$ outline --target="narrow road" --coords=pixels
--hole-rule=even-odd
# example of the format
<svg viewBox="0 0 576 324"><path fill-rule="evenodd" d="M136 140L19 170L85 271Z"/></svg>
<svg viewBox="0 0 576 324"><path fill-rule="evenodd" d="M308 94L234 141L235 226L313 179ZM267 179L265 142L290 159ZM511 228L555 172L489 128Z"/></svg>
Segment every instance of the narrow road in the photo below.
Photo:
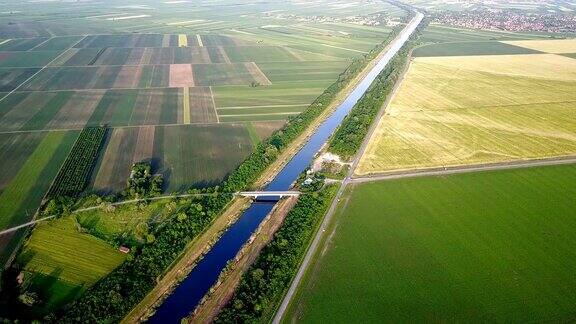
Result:
<svg viewBox="0 0 576 324"><path fill-rule="evenodd" d="M143 198L127 200L113 203L82 208L72 211L72 213L78 213L103 208L107 206L116 206L140 202L143 201L150 201L166 199L182 198L204 196L210 196L215 193L196 193L192 194L168 195ZM220 192L217 194L227 194L240 196L257 198L260 197L274 197L278 196L282 197L289 196L298 196L302 194L300 191L245 191L241 192L236 192L232 193ZM46 221L56 217L56 215L52 215L39 219L38 219L19 225L0 231L0 236L8 234L16 231L19 229L34 225L40 222Z"/></svg>
<svg viewBox="0 0 576 324"><path fill-rule="evenodd" d="M298 287L317 249L322 238L323 234L331 220L336 209L339 201L347 185L350 181L361 156L366 148L369 139L376 128L377 123L384 111L382 108L376 117L374 122L365 138L361 147L355 156L348 173L342 183L317 232L307 252L297 273L292 282L290 287L277 311L273 321L274 324L279 323L284 315L292 298ZM399 41L401 36L407 33L412 34L420 23L424 17L422 13L417 12L415 16L394 42ZM384 108L387 104L387 101L383 106ZM390 98L394 96L392 94Z"/></svg>
<svg viewBox="0 0 576 324"><path fill-rule="evenodd" d="M486 171L503 170L542 166L546 166L568 164L572 164L576 163L576 156L568 156L564 157L558 157L541 159L525 160L474 165L464 165L460 166L425 169L416 169L404 171L370 175L360 177L356 177L349 179L348 183L362 183L366 182L392 180L404 178L428 176L437 176L473 172Z"/></svg>

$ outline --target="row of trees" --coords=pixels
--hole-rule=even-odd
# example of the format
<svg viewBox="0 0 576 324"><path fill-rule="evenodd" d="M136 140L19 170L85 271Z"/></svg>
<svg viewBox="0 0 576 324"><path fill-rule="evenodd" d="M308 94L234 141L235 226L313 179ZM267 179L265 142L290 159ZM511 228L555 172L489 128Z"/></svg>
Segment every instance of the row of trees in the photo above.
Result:
<svg viewBox="0 0 576 324"><path fill-rule="evenodd" d="M220 186L193 191L215 194L194 199L189 208L172 218L154 233L155 241L135 250L131 258L87 290L81 298L46 318L47 322L118 322L153 288L157 280L179 255L186 245L207 227L215 217L220 214L225 206L231 199L231 195L219 194L217 192L234 192L243 190L249 187L267 166L276 160L278 153L306 129L326 108L343 88L378 54L400 29L397 31L371 52L362 58L354 60L335 82L318 97L305 112L289 120L285 127L257 146L255 150ZM300 207L298 213L303 220L317 211L320 200L328 199L326 193L319 196L309 195L315 199L309 202L307 197L302 204L309 204L308 208Z"/></svg>
<svg viewBox="0 0 576 324"><path fill-rule="evenodd" d="M337 154L344 159L350 159L359 149L376 115L392 91L406 64L409 54L421 32L422 27L419 27L411 37L411 39L403 46L389 63L379 74L365 93L356 104L350 113L344 120L330 140L329 145L329 151Z"/></svg>
<svg viewBox="0 0 576 324"><path fill-rule="evenodd" d="M336 193L338 186L332 185L318 192L300 196L296 205L287 215L281 227L272 240L262 251L254 263L244 274L240 283L233 297L222 310L216 319L215 323L244 323L269 322L282 299L288 286L292 280L305 253L309 243L316 230L321 219Z"/></svg>
<svg viewBox="0 0 576 324"><path fill-rule="evenodd" d="M106 132L106 127L88 127L83 129L70 152L47 194L47 198L53 198L65 196L70 197L75 197L83 191L90 177L104 139Z"/></svg>

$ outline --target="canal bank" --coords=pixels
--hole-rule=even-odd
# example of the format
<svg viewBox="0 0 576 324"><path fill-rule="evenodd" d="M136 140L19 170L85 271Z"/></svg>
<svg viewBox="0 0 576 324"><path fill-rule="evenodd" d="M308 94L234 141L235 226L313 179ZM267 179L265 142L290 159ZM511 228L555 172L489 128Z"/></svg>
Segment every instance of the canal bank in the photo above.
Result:
<svg viewBox="0 0 576 324"><path fill-rule="evenodd" d="M181 319L189 314L217 280L228 261L233 259L241 248L273 207L273 204L260 204L256 203L249 208L240 216L238 221L225 232L220 239L182 282L164 302L150 319L151 323L179 323ZM297 177L310 163L314 156L344 119L377 76L400 49L414 31L422 19L422 14L417 14L394 41L393 40L383 55L379 57L378 61L340 105L336 109L315 131L308 141L281 170L278 174L264 189L270 191L281 191L288 190Z"/></svg>

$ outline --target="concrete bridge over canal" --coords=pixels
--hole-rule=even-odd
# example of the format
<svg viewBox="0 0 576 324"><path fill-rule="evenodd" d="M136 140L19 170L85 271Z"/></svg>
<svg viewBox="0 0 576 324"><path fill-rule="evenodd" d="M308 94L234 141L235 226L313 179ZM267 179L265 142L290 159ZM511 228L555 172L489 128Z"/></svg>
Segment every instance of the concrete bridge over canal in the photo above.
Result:
<svg viewBox="0 0 576 324"><path fill-rule="evenodd" d="M267 197L287 197L298 196L302 193L299 191L242 191L244 192L239 192L235 193L235 195L240 196L256 198Z"/></svg>

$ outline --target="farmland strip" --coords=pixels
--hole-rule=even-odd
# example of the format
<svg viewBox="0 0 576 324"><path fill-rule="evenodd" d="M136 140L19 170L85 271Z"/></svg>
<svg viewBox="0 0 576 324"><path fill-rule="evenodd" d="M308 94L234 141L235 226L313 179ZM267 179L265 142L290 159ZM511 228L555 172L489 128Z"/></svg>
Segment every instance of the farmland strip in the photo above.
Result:
<svg viewBox="0 0 576 324"><path fill-rule="evenodd" d="M196 35L197 41L200 47L203 47L204 46L200 35L198 34Z"/></svg>
<svg viewBox="0 0 576 324"><path fill-rule="evenodd" d="M155 128L154 126L144 126L139 128L136 146L135 151L133 155L133 163L136 163L145 161L149 161L153 156Z"/></svg>
<svg viewBox="0 0 576 324"><path fill-rule="evenodd" d="M183 97L182 101L183 111L183 123L185 124L189 124L191 120L190 115L190 99L189 88L184 86L183 91Z"/></svg>
<svg viewBox="0 0 576 324"><path fill-rule="evenodd" d="M186 47L188 46L187 35L183 34L179 34L178 37L178 46L181 47Z"/></svg>
<svg viewBox="0 0 576 324"><path fill-rule="evenodd" d="M232 63L228 55L225 50L222 46L218 46L217 48L218 54L219 52L225 63L231 64Z"/></svg>
<svg viewBox="0 0 576 324"><path fill-rule="evenodd" d="M43 67L29 77L9 92L1 98L0 97L0 102L20 88L29 81L31 80L37 75L43 71L46 67L51 65L52 63L56 61L62 56L68 52L68 50L67 50L65 51L64 51L49 62ZM81 42L87 36L85 36L76 43L75 45Z"/></svg>

